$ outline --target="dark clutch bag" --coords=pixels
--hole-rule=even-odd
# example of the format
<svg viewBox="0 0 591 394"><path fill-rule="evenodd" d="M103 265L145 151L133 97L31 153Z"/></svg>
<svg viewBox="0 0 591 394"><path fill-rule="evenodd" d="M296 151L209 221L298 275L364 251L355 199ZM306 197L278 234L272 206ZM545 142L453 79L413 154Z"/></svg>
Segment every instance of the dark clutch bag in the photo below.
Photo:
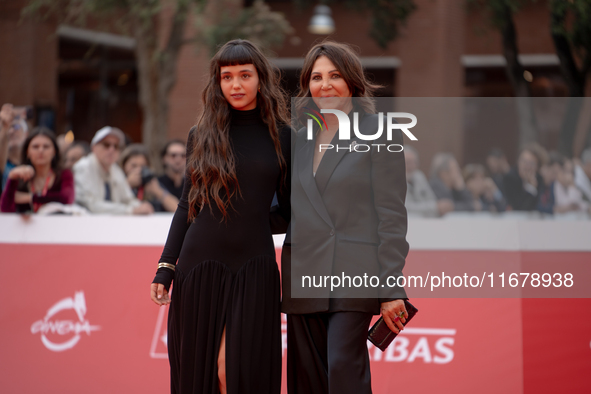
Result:
<svg viewBox="0 0 591 394"><path fill-rule="evenodd" d="M370 329L368 333L368 340L372 343L383 352L390 344L395 338L397 334L391 331L386 324L383 319L383 317L380 318ZM406 310L408 314L408 317L403 325L406 326L409 322L415 315L419 310L406 300L404 300Z"/></svg>

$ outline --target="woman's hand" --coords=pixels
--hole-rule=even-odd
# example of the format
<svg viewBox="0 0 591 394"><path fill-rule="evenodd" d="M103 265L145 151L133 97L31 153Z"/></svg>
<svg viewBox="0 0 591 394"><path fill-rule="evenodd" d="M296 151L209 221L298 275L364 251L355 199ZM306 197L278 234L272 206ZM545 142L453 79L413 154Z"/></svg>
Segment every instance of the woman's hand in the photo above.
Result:
<svg viewBox="0 0 591 394"><path fill-rule="evenodd" d="M397 334L404 328L403 323L405 323L408 316L404 303L404 300L398 299L400 300L395 300L381 303L381 313L384 320L386 324L390 330ZM401 318L400 316L400 312L404 312Z"/></svg>
<svg viewBox="0 0 591 394"><path fill-rule="evenodd" d="M26 182L27 181L33 178L35 174L35 171L33 167L29 165L19 165L11 170L9 173L8 178L11 179L21 179Z"/></svg>
<svg viewBox="0 0 591 394"><path fill-rule="evenodd" d="M170 304L171 300L168 293L163 284L155 283L151 283L151 298L157 305L161 306L165 305Z"/></svg>

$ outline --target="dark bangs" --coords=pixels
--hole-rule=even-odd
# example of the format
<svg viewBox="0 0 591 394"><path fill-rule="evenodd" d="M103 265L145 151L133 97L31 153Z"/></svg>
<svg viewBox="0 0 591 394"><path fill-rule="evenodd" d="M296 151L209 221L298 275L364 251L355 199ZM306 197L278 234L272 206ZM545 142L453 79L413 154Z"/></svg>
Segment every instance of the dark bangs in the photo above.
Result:
<svg viewBox="0 0 591 394"><path fill-rule="evenodd" d="M247 64L256 64L251 48L249 48L246 41L242 40L233 40L218 52L216 61L219 68L227 66L231 66Z"/></svg>

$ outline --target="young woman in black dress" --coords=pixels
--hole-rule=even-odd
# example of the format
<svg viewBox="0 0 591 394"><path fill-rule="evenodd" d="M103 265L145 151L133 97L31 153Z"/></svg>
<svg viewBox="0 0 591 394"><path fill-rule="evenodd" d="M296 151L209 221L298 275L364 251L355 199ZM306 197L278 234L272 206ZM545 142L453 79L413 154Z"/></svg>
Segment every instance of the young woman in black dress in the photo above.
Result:
<svg viewBox="0 0 591 394"><path fill-rule="evenodd" d="M271 231L269 210L275 193L278 197L281 216L288 222L290 214L287 188L289 184L290 136L285 98L279 86L279 73L254 45L244 40L233 40L224 45L211 60L209 81L202 94L203 112L197 124L190 130L187 146L187 166L185 188L174 217L151 290L151 299L160 306L170 303L168 322L168 344L172 393L197 393L260 394L280 392L281 368L280 281ZM168 289L174 280L174 294L169 298Z"/></svg>

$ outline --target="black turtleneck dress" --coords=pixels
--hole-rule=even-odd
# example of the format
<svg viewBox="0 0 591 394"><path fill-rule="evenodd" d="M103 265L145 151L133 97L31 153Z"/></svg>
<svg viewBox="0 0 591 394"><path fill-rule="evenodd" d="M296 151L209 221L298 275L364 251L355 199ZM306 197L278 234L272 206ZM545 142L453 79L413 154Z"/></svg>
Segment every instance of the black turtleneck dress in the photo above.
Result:
<svg viewBox="0 0 591 394"><path fill-rule="evenodd" d="M236 163L236 171L241 193L232 200L234 208L227 222L223 222L221 213L215 204L204 207L193 222L187 223L188 207L188 194L192 181L186 178L184 191L173 219L169 233L160 261L176 264L168 320L168 349L171 372L171 391L175 394L214 394L219 392L217 362L222 333L226 326L226 378L228 394L275 394L280 392L281 363L280 279L270 225L270 207L276 191L278 196L281 216L289 220L289 195L283 186L289 185L290 141L290 129L286 126L279 131L287 178L284 183L274 144L267 125L263 122L258 108L250 111L231 111L232 120L229 134ZM189 142L187 150L187 158L192 152Z"/></svg>

